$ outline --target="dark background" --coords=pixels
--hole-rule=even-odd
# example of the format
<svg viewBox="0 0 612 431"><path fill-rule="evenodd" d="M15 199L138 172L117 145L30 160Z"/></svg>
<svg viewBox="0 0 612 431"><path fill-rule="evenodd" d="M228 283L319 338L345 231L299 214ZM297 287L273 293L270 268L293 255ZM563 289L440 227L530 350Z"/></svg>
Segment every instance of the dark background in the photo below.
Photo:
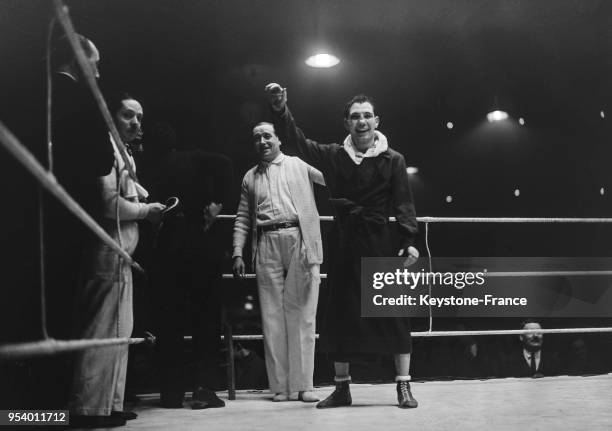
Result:
<svg viewBox="0 0 612 431"><path fill-rule="evenodd" d="M248 136L252 123L263 116L263 85L274 80L288 87L289 102L306 135L326 143L344 139L341 115L344 102L358 91L375 97L382 130L389 138L391 146L405 155L408 164L421 169L413 185L420 215L604 216L610 214L609 194L599 195L601 186L612 193L608 171L612 81L612 4L598 0L488 1L302 1L111 1L68 1L75 28L93 40L101 51L101 85L105 90L126 89L141 97L145 110L145 126L161 119L172 122L184 142L230 155L240 174L255 160ZM31 149L44 144L29 136L44 129L44 47L46 30L52 11L49 0L1 1L0 6L0 118ZM333 69L309 69L303 61L322 46L342 59ZM487 125L485 115L495 107L505 109L515 121ZM527 124L521 128L515 120L523 116ZM522 192L518 199L512 194L517 186ZM453 195L452 205L445 202L446 195ZM445 128L448 121L455 123L452 131Z"/></svg>
<svg viewBox="0 0 612 431"><path fill-rule="evenodd" d="M420 168L412 180L418 216L608 217L612 213L611 148L612 86L612 3L604 0L473 0L383 1L363 0L307 1L291 0L215 1L83 0L68 2L75 29L94 41L101 53L101 87L106 91L123 89L135 94L144 105L145 152L148 125L167 120L175 127L183 144L226 154L235 162L235 201L224 213L234 213L241 176L256 160L249 137L252 125L265 117L263 87L272 80L287 86L290 106L306 135L325 143L343 140L342 107L351 96L362 91L374 97L381 131L388 136L391 147L404 154L408 165ZM50 0L0 0L0 120L37 156L44 150L45 98L45 42L47 26L53 13ZM36 187L24 169L2 151L0 158L0 185L2 192L2 339L37 339L38 306L36 248ZM433 256L610 256L610 225L430 224L429 245ZM319 50L327 50L342 59L333 69L310 69L304 63L305 58ZM495 108L504 109L512 118L502 123L487 123L485 114ZM317 191L322 215L331 214L322 190ZM566 326L606 323L594 318L592 322L563 322ZM486 327L514 325L493 320ZM231 228L227 226L227 245L231 245ZM425 254L424 235L418 247ZM517 118L525 118L525 126L518 125Z"/></svg>
<svg viewBox="0 0 612 431"><path fill-rule="evenodd" d="M610 213L608 162L612 153L609 143L612 52L612 5L605 1L390 1L180 1L68 1L75 28L93 40L101 51L101 88L108 90L127 89L143 100L146 126L162 119L172 122L184 143L225 153L235 161L239 175L256 160L249 141L250 126L264 116L263 85L276 80L288 88L290 105L307 136L325 142L336 142L344 138L341 115L344 102L360 91L375 97L382 131L389 137L391 146L405 155L408 164L421 169L413 182L419 215L605 216ZM33 151L44 147L44 49L46 29L52 13L51 1L1 1L0 6L0 119ZM322 46L339 57L342 63L331 69L309 69L303 60ZM496 107L506 110L513 119L499 124L487 124L485 114ZM8 187L23 196L22 187ZM446 195L453 195L453 203L445 202ZM455 123L452 130L445 128L448 121ZM514 188L520 188L520 197L514 197ZM525 127L515 121L525 117Z"/></svg>

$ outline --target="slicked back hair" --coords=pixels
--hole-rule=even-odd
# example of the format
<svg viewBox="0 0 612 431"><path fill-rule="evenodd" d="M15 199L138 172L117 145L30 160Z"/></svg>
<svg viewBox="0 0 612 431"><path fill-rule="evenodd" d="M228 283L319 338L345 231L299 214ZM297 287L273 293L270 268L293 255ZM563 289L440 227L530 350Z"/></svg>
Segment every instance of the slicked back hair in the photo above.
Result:
<svg viewBox="0 0 612 431"><path fill-rule="evenodd" d="M348 119L349 117L350 109L352 105L356 103L360 104L365 103L369 103L372 105L373 111L375 108L374 99L364 94L359 94L355 96L345 104L344 111L344 119Z"/></svg>
<svg viewBox="0 0 612 431"><path fill-rule="evenodd" d="M134 100L138 101L138 99L127 92L116 92L110 94L107 98L107 105L109 111L113 117L118 113L122 106L122 102L125 100Z"/></svg>

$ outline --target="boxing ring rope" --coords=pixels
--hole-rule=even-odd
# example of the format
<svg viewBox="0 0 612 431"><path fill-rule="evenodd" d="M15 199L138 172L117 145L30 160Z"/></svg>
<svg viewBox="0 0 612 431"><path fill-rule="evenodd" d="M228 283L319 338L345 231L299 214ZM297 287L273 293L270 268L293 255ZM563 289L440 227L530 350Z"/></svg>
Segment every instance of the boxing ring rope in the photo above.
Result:
<svg viewBox="0 0 612 431"><path fill-rule="evenodd" d="M424 216L417 217L417 221L425 224L430 223L612 223L612 218L556 218L534 217L439 217ZM220 215L216 218L220 219L233 220L236 215ZM333 216L319 216L321 221L333 221ZM389 217L389 221L396 221L396 217Z"/></svg>
<svg viewBox="0 0 612 431"><path fill-rule="evenodd" d="M61 340L49 339L31 342L0 345L0 359L12 360L50 355L61 353L72 352L92 348L97 348L130 344L139 344L147 342L148 338L110 338L106 339L91 339L69 340Z"/></svg>
<svg viewBox="0 0 612 431"><path fill-rule="evenodd" d="M104 339L58 340L53 339L29 342L0 345L0 359L9 360L28 358L71 352L92 348L98 348L111 346L141 344L152 341L147 338L109 338ZM517 335L534 333L543 334L605 333L612 333L612 327L585 327L581 328L528 329L512 330L472 330L450 331L419 331L411 332L411 336L419 338L475 336L506 335ZM254 341L263 340L263 335L259 334L232 335L232 341ZM184 341L191 341L193 336L184 336ZM227 337L222 335L220 339L225 342ZM319 339L319 333L314 336Z"/></svg>
<svg viewBox="0 0 612 431"><path fill-rule="evenodd" d="M562 328L526 330L521 329L517 330L483 330L439 331L415 331L410 333L412 337L426 338L435 337L448 337L471 336L504 335L517 335L534 333L543 334L562 334L585 333L605 333L612 332L612 327L592 327L588 328ZM264 336L256 334L248 334L244 335L233 335L232 339L236 341L248 341L263 340ZM192 340L193 336L185 336L184 339L188 341ZM319 334L315 334L315 338L319 339ZM223 341L226 338L222 336Z"/></svg>
<svg viewBox="0 0 612 431"><path fill-rule="evenodd" d="M612 275L612 271L523 271L501 272L497 272L491 271L484 274L485 277L539 277L554 276L556 277L561 276L607 276ZM252 273L243 275L242 279L256 279L256 274ZM222 279L234 279L233 274L222 274ZM327 274L323 273L319 277L326 280Z"/></svg>

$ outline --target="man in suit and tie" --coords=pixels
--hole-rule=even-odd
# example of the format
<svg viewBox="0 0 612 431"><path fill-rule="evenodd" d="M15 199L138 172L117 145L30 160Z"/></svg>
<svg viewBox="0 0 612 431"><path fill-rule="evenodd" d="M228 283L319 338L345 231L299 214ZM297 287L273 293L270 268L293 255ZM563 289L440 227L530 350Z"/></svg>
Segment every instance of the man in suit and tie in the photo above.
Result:
<svg viewBox="0 0 612 431"><path fill-rule="evenodd" d="M316 313L320 281L319 268L323 258L319 218L313 192L313 182L324 184L323 177L320 172L298 158L285 155L280 150L281 143L272 124L260 123L254 127L252 134L253 142L260 159L259 164L248 171L243 179L241 197L234 226L233 243L233 272L236 277L244 276L243 248L249 235L252 243L251 253L256 273L263 325L265 356L268 378L274 401L299 400L305 402L319 401L313 391L313 381Z"/></svg>
<svg viewBox="0 0 612 431"><path fill-rule="evenodd" d="M542 377L546 375L555 375L558 371L558 360L553 352L545 352L542 350L543 344L543 334L537 332L521 334L519 337L522 347L520 351L513 354L510 358L506 367L506 375L510 377ZM542 328L539 322L533 319L529 319L522 322L521 329L528 330L541 330Z"/></svg>

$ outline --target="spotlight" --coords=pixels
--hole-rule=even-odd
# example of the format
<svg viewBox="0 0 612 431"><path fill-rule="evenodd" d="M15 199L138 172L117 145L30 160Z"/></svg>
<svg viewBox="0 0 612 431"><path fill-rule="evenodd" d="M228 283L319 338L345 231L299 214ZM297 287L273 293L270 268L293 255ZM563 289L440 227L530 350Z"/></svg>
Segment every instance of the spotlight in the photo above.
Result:
<svg viewBox="0 0 612 431"><path fill-rule="evenodd" d="M606 188L602 187L600 189L600 195L602 195L602 197L605 193L605 189Z"/></svg>
<svg viewBox="0 0 612 431"><path fill-rule="evenodd" d="M418 169L417 167L414 167L410 166L412 167L407 167L406 170L407 174L412 175L417 174L419 170Z"/></svg>
<svg viewBox="0 0 612 431"><path fill-rule="evenodd" d="M520 188L519 190L518 188L514 190L514 195L515 197L519 197L520 195Z"/></svg>
<svg viewBox="0 0 612 431"><path fill-rule="evenodd" d="M339 59L333 55L325 53L322 53L311 56L304 62L309 66L315 68L330 68L340 63Z"/></svg>
<svg viewBox="0 0 612 431"><path fill-rule="evenodd" d="M449 122L446 123L446 126L448 130L453 129L454 125L453 123L449 121Z"/></svg>
<svg viewBox="0 0 612 431"><path fill-rule="evenodd" d="M518 120L518 122L521 126L525 125L525 121L524 118L520 117Z"/></svg>
<svg viewBox="0 0 612 431"><path fill-rule="evenodd" d="M600 116L603 120L605 117L605 113L602 109L602 111L600 111Z"/></svg>
<svg viewBox="0 0 612 431"><path fill-rule="evenodd" d="M504 111L496 110L487 114L487 120L490 122L495 122L505 120L508 118L508 113Z"/></svg>
<svg viewBox="0 0 612 431"><path fill-rule="evenodd" d="M453 199L451 195L447 195L445 199L447 203L451 203L453 200Z"/></svg>

